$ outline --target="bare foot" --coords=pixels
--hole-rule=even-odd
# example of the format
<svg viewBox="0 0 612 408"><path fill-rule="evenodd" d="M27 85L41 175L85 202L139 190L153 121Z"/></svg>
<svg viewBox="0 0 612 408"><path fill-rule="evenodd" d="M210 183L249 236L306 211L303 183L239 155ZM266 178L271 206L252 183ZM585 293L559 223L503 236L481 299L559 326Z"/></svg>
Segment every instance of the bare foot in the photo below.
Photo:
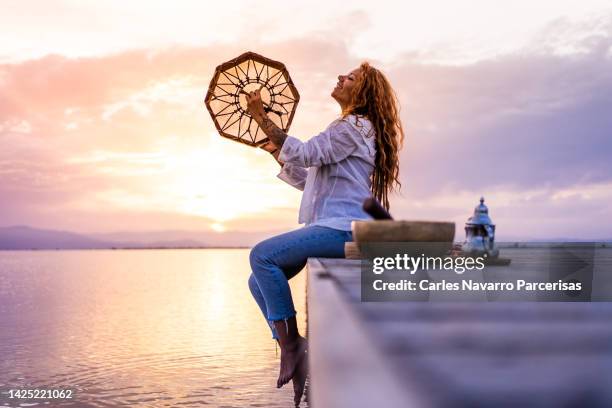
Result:
<svg viewBox="0 0 612 408"><path fill-rule="evenodd" d="M291 380L294 376L299 363L304 359L307 345L307 340L300 336L296 342L285 349L281 348L281 354L280 371L277 383L277 388L280 388Z"/></svg>
<svg viewBox="0 0 612 408"><path fill-rule="evenodd" d="M294 395L294 403L297 408L300 405L301 399L304 393L308 370L307 340L303 338L300 339L306 344L305 354L298 364L294 375L292 379L293 383Z"/></svg>

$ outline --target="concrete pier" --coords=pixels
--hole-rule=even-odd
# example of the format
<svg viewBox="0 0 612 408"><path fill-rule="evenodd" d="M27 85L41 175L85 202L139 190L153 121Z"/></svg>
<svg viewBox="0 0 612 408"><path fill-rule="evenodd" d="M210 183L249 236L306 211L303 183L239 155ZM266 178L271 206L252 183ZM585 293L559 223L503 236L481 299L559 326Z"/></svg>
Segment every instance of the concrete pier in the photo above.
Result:
<svg viewBox="0 0 612 408"><path fill-rule="evenodd" d="M316 258L308 261L308 329L310 341L311 387L311 403L313 408L365 407L370 408L423 407L612 407L612 303L608 302L386 302L370 303L361 301L360 260Z"/></svg>

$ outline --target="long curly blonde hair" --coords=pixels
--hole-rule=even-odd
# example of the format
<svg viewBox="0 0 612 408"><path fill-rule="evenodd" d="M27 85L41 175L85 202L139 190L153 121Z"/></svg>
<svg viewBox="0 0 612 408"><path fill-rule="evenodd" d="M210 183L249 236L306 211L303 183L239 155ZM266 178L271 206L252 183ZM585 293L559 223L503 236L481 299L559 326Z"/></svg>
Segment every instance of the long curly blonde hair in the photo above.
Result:
<svg viewBox="0 0 612 408"><path fill-rule="evenodd" d="M401 189L399 178L399 152L404 142L404 133L399 114L399 102L396 94L385 75L367 62L363 62L360 66L361 74L357 78L350 102L347 107L342 113L343 117L351 114L364 116L372 123L376 136L376 151L375 167L372 177L372 192L375 198L389 211L389 204L388 196L392 191Z"/></svg>

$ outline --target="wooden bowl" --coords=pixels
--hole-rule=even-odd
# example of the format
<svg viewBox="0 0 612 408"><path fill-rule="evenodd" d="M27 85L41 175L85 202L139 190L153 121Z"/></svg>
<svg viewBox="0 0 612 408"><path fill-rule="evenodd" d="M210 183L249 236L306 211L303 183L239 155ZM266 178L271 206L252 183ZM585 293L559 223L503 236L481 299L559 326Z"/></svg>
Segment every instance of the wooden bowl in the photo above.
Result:
<svg viewBox="0 0 612 408"><path fill-rule="evenodd" d="M431 256L441 256L449 252L452 246L455 230L455 224L450 222L410 221L404 220L374 220L370 221L353 221L352 226L353 238L356 248L345 247L346 258L371 258L379 256L394 256L401 253L420 254Z"/></svg>
<svg viewBox="0 0 612 408"><path fill-rule="evenodd" d="M358 242L453 242L455 231L455 224L451 222L417 221L398 220L374 220L370 221L353 221L352 225L353 241Z"/></svg>

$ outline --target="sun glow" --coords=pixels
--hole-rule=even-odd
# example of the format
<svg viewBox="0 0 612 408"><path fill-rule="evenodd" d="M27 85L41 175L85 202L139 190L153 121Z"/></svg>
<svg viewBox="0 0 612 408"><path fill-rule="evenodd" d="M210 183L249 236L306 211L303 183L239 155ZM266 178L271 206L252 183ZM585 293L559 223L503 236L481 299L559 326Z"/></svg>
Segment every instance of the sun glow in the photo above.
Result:
<svg viewBox="0 0 612 408"><path fill-rule="evenodd" d="M227 230L225 226L223 224L219 223L214 223L212 224L211 225L211 229L217 232L224 232Z"/></svg>
<svg viewBox="0 0 612 408"><path fill-rule="evenodd" d="M168 192L178 210L183 213L207 217L217 221L216 231L220 229L223 222L246 215L261 212L276 206L288 205L289 201L281 191L282 186L274 181L274 169L266 165L267 158L254 149L228 141L217 135L211 135L209 141L204 148L188 151L172 153L166 160L171 173L172 182ZM270 194L271 190L276 190L278 194Z"/></svg>
<svg viewBox="0 0 612 408"><path fill-rule="evenodd" d="M65 161L70 164L91 166L97 174L107 177L122 177L124 185L111 187L96 191L93 198L80 200L77 204L81 210L94 210L111 207L143 212L152 211L200 217L211 221L210 228L220 233L227 230L226 222L258 214L263 214L275 208L296 206L296 193L275 178L279 168L263 150L248 147L225 139L212 132L207 137L197 136L193 137L168 135L159 139L155 149L149 151L131 152L121 152L97 150L89 154L73 156Z"/></svg>

